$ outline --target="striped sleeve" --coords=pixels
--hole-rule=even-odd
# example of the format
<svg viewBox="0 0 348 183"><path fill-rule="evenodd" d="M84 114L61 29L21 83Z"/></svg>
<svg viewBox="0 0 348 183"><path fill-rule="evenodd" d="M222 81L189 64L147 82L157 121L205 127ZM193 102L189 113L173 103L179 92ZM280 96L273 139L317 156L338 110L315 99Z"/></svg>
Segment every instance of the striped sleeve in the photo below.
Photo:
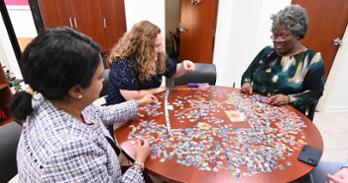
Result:
<svg viewBox="0 0 348 183"><path fill-rule="evenodd" d="M121 122L125 121L133 117L138 111L138 106L135 100L132 100L117 104L106 106L97 107L98 112L96 113L100 115L100 119L102 120L104 124L109 125L114 123Z"/></svg>

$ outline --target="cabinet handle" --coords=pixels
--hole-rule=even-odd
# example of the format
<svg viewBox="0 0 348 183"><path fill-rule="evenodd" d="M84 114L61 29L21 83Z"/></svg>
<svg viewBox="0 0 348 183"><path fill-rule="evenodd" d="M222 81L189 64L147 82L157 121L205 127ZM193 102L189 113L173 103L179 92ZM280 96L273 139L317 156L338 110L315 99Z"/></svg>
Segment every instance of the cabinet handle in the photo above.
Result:
<svg viewBox="0 0 348 183"><path fill-rule="evenodd" d="M72 22L72 20L69 16L69 21L70 27L74 28Z"/></svg>
<svg viewBox="0 0 348 183"><path fill-rule="evenodd" d="M106 18L103 18L104 29L106 30L107 26L107 23Z"/></svg>
<svg viewBox="0 0 348 183"><path fill-rule="evenodd" d="M76 18L74 16L74 21L75 29L77 29L78 28Z"/></svg>

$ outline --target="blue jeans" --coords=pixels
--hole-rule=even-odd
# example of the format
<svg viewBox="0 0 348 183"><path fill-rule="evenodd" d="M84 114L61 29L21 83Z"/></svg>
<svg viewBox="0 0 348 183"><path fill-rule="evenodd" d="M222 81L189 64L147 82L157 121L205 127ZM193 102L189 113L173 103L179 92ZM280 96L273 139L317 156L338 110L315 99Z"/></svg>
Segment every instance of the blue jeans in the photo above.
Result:
<svg viewBox="0 0 348 183"><path fill-rule="evenodd" d="M336 162L324 161L320 161L318 165L310 175L310 178L312 183L325 183L325 180L326 182L328 178L327 174L329 173L333 175L334 174L342 167L342 163Z"/></svg>

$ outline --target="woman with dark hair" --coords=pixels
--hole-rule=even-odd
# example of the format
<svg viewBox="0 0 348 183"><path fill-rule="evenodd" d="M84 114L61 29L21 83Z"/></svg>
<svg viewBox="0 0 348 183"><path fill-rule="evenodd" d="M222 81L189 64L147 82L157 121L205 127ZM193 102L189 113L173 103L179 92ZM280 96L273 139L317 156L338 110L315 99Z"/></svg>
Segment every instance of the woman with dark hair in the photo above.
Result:
<svg viewBox="0 0 348 183"><path fill-rule="evenodd" d="M136 99L147 94L155 94L164 91L164 87L160 87L163 75L167 77L180 77L188 71L194 70L194 65L190 60L185 60L179 63L174 59L166 58L163 46L163 39L160 28L148 21L142 21L135 24L130 31L126 33L112 50L110 54L111 65L109 78L111 83L108 90L107 105L118 103L132 99Z"/></svg>
<svg viewBox="0 0 348 183"><path fill-rule="evenodd" d="M253 91L270 96L271 105L284 105L288 104L293 106L303 113L305 113L306 106L318 100L322 95L324 87L324 69L323 60L320 53L308 48L301 44L300 40L304 37L307 31L308 23L308 17L305 9L298 5L291 5L271 16L273 22L271 30L273 34L271 38L275 47L265 47L254 59L251 64L243 74L241 82L242 86L241 91L251 95Z"/></svg>
<svg viewBox="0 0 348 183"><path fill-rule="evenodd" d="M136 152L135 163L122 177L117 155L117 150L115 143L103 125L127 119L137 113L138 105L157 102L156 98L152 95L148 95L136 101L132 100L121 104L104 107L98 107L91 104L97 99L101 90L103 79L101 59L98 45L92 40L86 36L68 28L56 28L45 32L36 37L27 47L23 54L24 79L34 92L28 90L20 92L15 95L11 110L13 115L23 122L23 131L18 145L17 156L18 173L20 182L143 182L142 168L143 164L150 152L149 142L139 139L135 145Z"/></svg>

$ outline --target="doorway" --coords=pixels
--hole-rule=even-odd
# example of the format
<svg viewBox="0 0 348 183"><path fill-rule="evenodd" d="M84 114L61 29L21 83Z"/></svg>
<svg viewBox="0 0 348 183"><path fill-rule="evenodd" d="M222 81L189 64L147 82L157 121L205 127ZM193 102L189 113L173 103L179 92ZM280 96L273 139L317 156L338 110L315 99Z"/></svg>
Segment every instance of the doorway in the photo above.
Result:
<svg viewBox="0 0 348 183"><path fill-rule="evenodd" d="M182 60L188 59L196 63L207 63L211 65L214 46L216 23L218 4L218 0L166 0L166 46L169 54Z"/></svg>

